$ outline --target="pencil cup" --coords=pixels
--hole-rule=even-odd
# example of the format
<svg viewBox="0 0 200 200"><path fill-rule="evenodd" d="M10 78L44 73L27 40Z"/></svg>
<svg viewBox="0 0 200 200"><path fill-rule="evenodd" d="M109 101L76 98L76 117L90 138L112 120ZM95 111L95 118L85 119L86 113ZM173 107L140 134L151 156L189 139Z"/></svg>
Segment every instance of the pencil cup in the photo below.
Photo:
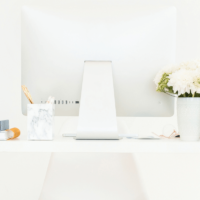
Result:
<svg viewBox="0 0 200 200"><path fill-rule="evenodd" d="M55 105L49 104L28 104L27 107L27 122L28 136L28 140L53 140L53 131L54 121Z"/></svg>

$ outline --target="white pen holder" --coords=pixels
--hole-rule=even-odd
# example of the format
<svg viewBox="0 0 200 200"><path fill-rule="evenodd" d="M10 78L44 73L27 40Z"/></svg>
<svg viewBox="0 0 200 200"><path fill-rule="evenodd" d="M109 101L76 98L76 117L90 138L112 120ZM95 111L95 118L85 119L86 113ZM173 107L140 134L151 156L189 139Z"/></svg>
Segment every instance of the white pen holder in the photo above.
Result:
<svg viewBox="0 0 200 200"><path fill-rule="evenodd" d="M53 135L54 121L55 105L53 104L28 104L27 107L27 122L28 136L28 140L53 140Z"/></svg>

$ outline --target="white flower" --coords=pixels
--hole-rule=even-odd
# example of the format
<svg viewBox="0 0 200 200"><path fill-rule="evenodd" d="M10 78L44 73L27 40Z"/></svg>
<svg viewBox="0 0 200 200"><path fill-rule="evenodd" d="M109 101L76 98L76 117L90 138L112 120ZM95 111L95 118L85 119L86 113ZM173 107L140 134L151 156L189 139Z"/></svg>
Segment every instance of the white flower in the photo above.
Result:
<svg viewBox="0 0 200 200"><path fill-rule="evenodd" d="M173 73L169 75L169 79L170 79L167 85L173 87L173 90L175 93L178 92L178 96L179 95L187 93L189 94L191 92L193 94L200 91L200 87L199 89L194 83L195 77L196 79L197 74L199 74L199 70L194 70L180 69L180 70Z"/></svg>
<svg viewBox="0 0 200 200"><path fill-rule="evenodd" d="M178 65L171 65L167 66L158 72L154 80L157 90L159 87L159 83L161 80L163 76L164 73L169 74L169 79L170 79L167 85L173 87L174 92L177 92L178 90L178 95L186 93L184 92L190 93L190 90L193 95L195 92L200 93L200 82L196 81L199 80L200 80L200 60L191 60L193 61L183 62Z"/></svg>
<svg viewBox="0 0 200 200"><path fill-rule="evenodd" d="M198 77L195 77L194 81L194 85L199 88L200 88L200 77L196 76Z"/></svg>
<svg viewBox="0 0 200 200"><path fill-rule="evenodd" d="M196 70L197 73L195 74L194 78L193 91L194 89L196 93L200 93L200 70Z"/></svg>

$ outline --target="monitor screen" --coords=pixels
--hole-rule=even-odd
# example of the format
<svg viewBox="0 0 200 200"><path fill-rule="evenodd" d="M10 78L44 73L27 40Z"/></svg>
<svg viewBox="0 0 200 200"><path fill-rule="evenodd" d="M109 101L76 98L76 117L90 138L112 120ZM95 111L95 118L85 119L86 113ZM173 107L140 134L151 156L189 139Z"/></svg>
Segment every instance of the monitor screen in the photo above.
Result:
<svg viewBox="0 0 200 200"><path fill-rule="evenodd" d="M26 85L32 96L34 103L44 103L50 95L55 97L56 116L77 116L79 113L79 108L84 65L84 61L112 61L112 67L114 86L114 91L117 116L157 117L172 116L174 112L174 102L173 98L165 94L156 92L156 87L153 81L157 72L164 66L175 62L176 40L176 10L172 7L136 7L130 4L120 5L113 5L95 4L87 5L74 3L69 6L63 7L23 7L22 12L22 39L22 85ZM22 112L25 116L27 112L27 100L22 92Z"/></svg>

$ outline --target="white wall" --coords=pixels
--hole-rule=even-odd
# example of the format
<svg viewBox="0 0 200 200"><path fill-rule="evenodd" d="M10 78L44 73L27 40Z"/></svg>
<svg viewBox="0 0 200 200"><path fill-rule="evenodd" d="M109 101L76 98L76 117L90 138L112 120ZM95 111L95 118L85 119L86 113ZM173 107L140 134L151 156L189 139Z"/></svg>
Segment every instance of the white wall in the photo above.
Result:
<svg viewBox="0 0 200 200"><path fill-rule="evenodd" d="M21 114L20 107L21 100L20 96L21 92L20 55L20 10L22 5L28 5L41 4L46 5L51 3L64 4L66 0L0 0L0 72L1 76L0 81L0 93L1 97L0 106L0 119L9 119L11 127L18 127L22 129L22 134L26 133L22 128L22 124L27 122ZM146 192L147 199L154 200L186 200L191 199L195 200L200 199L200 194L199 190L200 186L200 155L196 154L178 154L174 155L170 154L136 154L135 156L142 183ZM5 200L38 200L40 195L50 155L48 154L38 154L34 153L30 154L9 154L1 153L0 158L0 199ZM177 7L177 62L197 58L200 56L200 0L132 0L133 3L141 5L173 5ZM90 163L98 163L104 166L98 170L98 177L109 174L110 166L122 165L118 168L119 172L118 178L123 180L124 192L130 192L124 199L130 199L132 193L130 185L134 186L134 184L123 170L130 172L130 176L133 177L132 157L130 155L116 154L103 154L99 157L89 153L88 158L88 169L93 165ZM102 182L98 183L94 179L93 186L96 192L101 192L100 186ZM76 165L82 165L83 161L81 160L82 154L76 156ZM45 200L47 192L44 187L40 200ZM107 176L109 182L115 186L117 180ZM75 184L72 188L76 189L75 183L78 181L78 177L71 183ZM87 185L91 184L91 177L84 183ZM13 167L17 169L18 173L12 171ZM116 194L124 195L116 189ZM72 173L76 174L76 170L72 170ZM72 175L69 180L74 180ZM107 199L112 199L109 195ZM65 198L73 199L66 196ZM75 162L72 158L71 162ZM117 2L113 0L113 3Z"/></svg>

